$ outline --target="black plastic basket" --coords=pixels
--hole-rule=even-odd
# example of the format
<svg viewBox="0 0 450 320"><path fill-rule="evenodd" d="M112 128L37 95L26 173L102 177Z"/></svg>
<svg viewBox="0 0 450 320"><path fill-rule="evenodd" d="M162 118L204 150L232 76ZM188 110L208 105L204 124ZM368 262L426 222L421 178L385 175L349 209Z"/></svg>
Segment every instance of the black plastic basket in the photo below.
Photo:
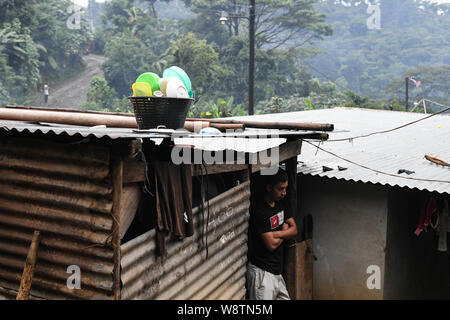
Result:
<svg viewBox="0 0 450 320"><path fill-rule="evenodd" d="M162 126L169 129L179 129L184 127L184 123L191 105L194 100L189 98L154 97L129 97L132 103L137 124L140 130L156 128Z"/></svg>

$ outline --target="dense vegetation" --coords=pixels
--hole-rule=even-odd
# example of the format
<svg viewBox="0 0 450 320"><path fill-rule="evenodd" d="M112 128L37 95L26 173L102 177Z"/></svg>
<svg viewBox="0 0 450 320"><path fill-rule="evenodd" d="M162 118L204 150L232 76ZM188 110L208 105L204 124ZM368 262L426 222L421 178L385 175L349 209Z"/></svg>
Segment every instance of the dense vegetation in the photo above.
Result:
<svg viewBox="0 0 450 320"><path fill-rule="evenodd" d="M83 69L82 56L90 38L89 23L82 18L75 20L73 16L75 12L70 0L1 0L0 5L0 104L11 103L25 103L28 94L36 92L46 82L60 81ZM68 23L76 24L76 28L68 28Z"/></svg>
<svg viewBox="0 0 450 320"><path fill-rule="evenodd" d="M257 2L255 99L257 113L278 112L331 107L339 105L404 110L404 77L413 75L422 80L422 86L417 89L411 84L411 102L424 96L448 103L450 51L446 37L450 26L448 6L417 2L413 0L381 0L381 29L369 30L368 25L367 1L304 0L292 1L261 1ZM231 18L226 25L220 25L219 19L223 11L232 16L247 16L247 1L187 0L183 3L189 10L186 18L166 18L169 12L180 12L180 5L176 6L171 2L112 0L106 7L104 19L110 25L102 32L103 42L107 43L104 52L108 60L104 67L106 81L118 94L116 103L109 108L127 108L126 99L118 99L130 94L130 83L142 72L150 71L161 73L165 67L176 64L185 69L192 78L197 102L192 110L193 116L218 116L245 114L247 101L248 65L248 21L244 18ZM99 107L107 104L105 100L98 100Z"/></svg>
<svg viewBox="0 0 450 320"><path fill-rule="evenodd" d="M82 54L93 36L93 52L105 55L106 61L103 67L105 78L93 77L84 109L130 111L130 104L127 98L131 93L131 85L141 72L155 72L159 74L168 66L177 65L186 70L192 80L196 103L191 109L191 116L213 117L246 114L248 98L248 20L239 16L248 16L248 0L114 0L101 4L90 1L91 10L97 10L94 20L95 35L90 34L88 21L81 22L82 28L71 30L65 23L70 17L69 0L4 0L0 5L0 103L24 101L26 94L34 91L48 81L61 80L82 69ZM414 0L257 0L255 95L257 113L279 112L342 106L404 110L404 78L409 75L422 82L418 89L411 83L410 102L426 97L444 103L449 103L450 75L450 53L447 33L450 28L449 5L436 5ZM369 3L380 3L381 29L368 29L367 22L371 15L367 10ZM231 17L225 25L219 24L219 19L224 12Z"/></svg>
<svg viewBox="0 0 450 320"><path fill-rule="evenodd" d="M367 6L364 1L348 0L344 1L324 0L318 2L317 9L327 15L327 22L334 26L334 35L316 46L324 52L305 61L311 68L314 75L323 80L328 79L340 82L342 86L352 90L359 95L366 95L372 98L398 98L404 96L404 77L413 75L423 83L417 90L411 82L412 96L424 96L444 102L449 102L450 64L449 36L450 24L450 5L438 5L428 2L409 0L393 0L369 1L373 3L380 3L380 29L369 29L366 25L371 15L367 13Z"/></svg>
<svg viewBox="0 0 450 320"><path fill-rule="evenodd" d="M97 102L99 107L105 106L115 109L124 109L126 105L121 106L119 98L129 95L131 85L140 73L151 71L161 74L167 66L178 65L187 71L193 83L196 103L192 110L193 116L208 116L244 114L248 98L247 94L249 49L248 44L248 21L243 18L231 18L228 25L222 25L218 22L223 10L233 16L247 15L247 0L224 1L208 1L200 0L184 1L191 13L187 19L169 19L157 14L153 1L113 0L105 5L104 24L105 28L98 35L96 42L106 43L103 51L107 59L103 67L107 83L118 95L116 101L108 105L105 100L90 101L85 105L92 108L92 102ZM255 97L258 102L269 101L274 97L306 96L310 94L310 83L312 79L306 68L297 67L297 57L302 51L302 47L291 47L292 42L307 37L310 42L321 39L332 34L332 27L325 23L325 16L315 10L313 0L290 1L278 0L258 1L256 35L256 70ZM92 91L98 90L93 86Z"/></svg>

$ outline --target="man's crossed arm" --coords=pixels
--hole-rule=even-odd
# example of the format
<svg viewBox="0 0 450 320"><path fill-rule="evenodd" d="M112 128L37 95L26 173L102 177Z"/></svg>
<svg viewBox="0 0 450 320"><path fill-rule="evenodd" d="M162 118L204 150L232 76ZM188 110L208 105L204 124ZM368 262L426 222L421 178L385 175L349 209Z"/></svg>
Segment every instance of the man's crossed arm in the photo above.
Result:
<svg viewBox="0 0 450 320"><path fill-rule="evenodd" d="M282 226L282 230L264 233L261 236L266 247L269 251L273 251L277 248L283 243L284 239L290 239L295 238L298 232L296 224L294 218L289 218Z"/></svg>

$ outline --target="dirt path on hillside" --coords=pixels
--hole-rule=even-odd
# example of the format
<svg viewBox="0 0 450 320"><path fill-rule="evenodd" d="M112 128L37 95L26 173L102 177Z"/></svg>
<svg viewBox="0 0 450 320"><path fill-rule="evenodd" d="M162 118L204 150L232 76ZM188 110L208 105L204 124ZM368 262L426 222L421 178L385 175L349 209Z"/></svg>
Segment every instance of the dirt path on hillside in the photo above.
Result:
<svg viewBox="0 0 450 320"><path fill-rule="evenodd" d="M92 78L95 76L105 77L100 67L101 67L105 60L104 56L90 54L82 57L86 64L85 70L80 74L67 80L59 85L50 86L48 104L45 106L43 94L41 94L33 101L32 105L37 106L44 106L58 108L62 108L79 109L82 104L86 101L86 97Z"/></svg>

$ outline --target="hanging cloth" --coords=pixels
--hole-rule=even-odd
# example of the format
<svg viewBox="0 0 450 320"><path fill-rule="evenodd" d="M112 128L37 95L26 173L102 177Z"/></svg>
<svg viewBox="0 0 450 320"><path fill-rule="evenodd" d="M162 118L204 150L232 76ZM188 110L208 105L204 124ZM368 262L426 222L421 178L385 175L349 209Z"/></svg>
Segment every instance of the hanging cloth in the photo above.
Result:
<svg viewBox="0 0 450 320"><path fill-rule="evenodd" d="M146 160L146 169L147 171L145 183L148 195L153 198L152 205L156 234L156 254L160 256L166 256L165 236L171 234L177 239L181 240L194 234L194 230L192 208L192 177L191 166L183 164L179 165L173 164L170 160L170 149L159 148L158 152L150 145L143 144L143 150Z"/></svg>
<svg viewBox="0 0 450 320"><path fill-rule="evenodd" d="M447 240L449 228L449 205L448 200L444 200L444 208L439 213L439 224L438 233L439 237L438 246L438 251L444 252L448 252Z"/></svg>
<svg viewBox="0 0 450 320"><path fill-rule="evenodd" d="M419 223L414 233L415 235L419 236L423 230L427 228L430 224L433 213L437 210L437 205L435 197L431 197L425 204L422 209Z"/></svg>

